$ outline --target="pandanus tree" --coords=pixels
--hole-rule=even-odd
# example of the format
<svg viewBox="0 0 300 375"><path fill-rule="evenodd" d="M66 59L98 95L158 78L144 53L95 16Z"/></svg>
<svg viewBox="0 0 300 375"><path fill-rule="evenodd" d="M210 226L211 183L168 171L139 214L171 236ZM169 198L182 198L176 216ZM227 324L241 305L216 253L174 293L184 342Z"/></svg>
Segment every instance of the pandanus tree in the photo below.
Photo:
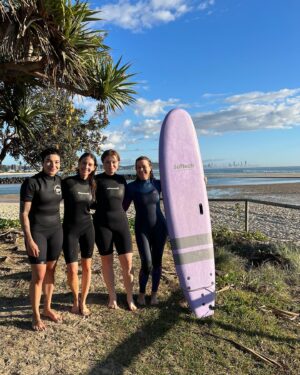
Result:
<svg viewBox="0 0 300 375"><path fill-rule="evenodd" d="M10 134L11 145L17 138L20 142L23 136L30 137L35 133L30 128L35 125L33 119L40 115L37 108L32 108L26 99L35 88L47 88L51 87L63 90L71 95L79 95L96 99L98 103L96 111L102 126L108 124L108 113L128 105L134 101L134 82L131 82L130 65L126 64L122 65L121 60L114 63L104 42L106 34L103 30L95 30L91 28L91 22L100 20L95 17L96 12L90 9L86 2L66 0L2 0L0 7L0 127L2 134L0 157L0 164L5 153L10 151L3 138L5 132Z"/></svg>

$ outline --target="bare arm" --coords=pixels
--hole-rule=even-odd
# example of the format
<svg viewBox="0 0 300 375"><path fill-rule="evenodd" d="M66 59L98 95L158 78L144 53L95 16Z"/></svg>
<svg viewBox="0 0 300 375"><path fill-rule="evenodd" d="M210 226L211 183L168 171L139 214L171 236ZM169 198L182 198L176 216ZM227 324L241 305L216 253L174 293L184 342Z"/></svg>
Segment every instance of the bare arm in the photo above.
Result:
<svg viewBox="0 0 300 375"><path fill-rule="evenodd" d="M27 202L20 201L20 213L19 217L22 229L23 230L26 244L26 247L29 255L34 257L38 257L39 255L39 249L37 245L34 241L31 233L30 226L29 213L31 208L32 202L29 201Z"/></svg>

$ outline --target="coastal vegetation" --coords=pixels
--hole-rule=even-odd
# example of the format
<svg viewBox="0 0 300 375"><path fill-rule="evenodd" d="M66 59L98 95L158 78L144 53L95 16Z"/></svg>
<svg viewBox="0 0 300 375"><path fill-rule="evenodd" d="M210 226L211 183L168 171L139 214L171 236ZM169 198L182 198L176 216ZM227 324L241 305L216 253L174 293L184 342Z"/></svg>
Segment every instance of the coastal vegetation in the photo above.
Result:
<svg viewBox="0 0 300 375"><path fill-rule="evenodd" d="M28 0L3 0L0 5L0 36L1 40L0 53L0 165L7 154L15 157L26 156L30 164L32 155L28 155L28 142L32 142L33 148L43 137L44 128L40 128L42 120L51 113L58 111L56 102L50 100L48 105L53 104L51 109L42 102L43 90L57 89L59 95L68 95L70 99L63 101L64 116L58 116L54 122L48 121L49 132L57 137L56 146L64 149L65 143L61 144L59 129L64 128L63 132L68 134L73 150L87 145L78 144L78 134L66 130L76 126L76 113L72 103L74 95L92 98L98 101L96 111L89 121L81 125L79 129L89 133L88 126L97 127L97 132L108 124L109 112L121 109L134 101L134 84L131 80L130 64L122 64L120 59L115 64L109 52L109 47L104 43L106 32L89 28L91 21L99 21L95 16L96 11L91 10L85 1L75 0L44 1ZM103 143L103 136L99 136L97 148ZM41 101L31 100L40 95ZM84 113L78 113L81 118Z"/></svg>
<svg viewBox="0 0 300 375"><path fill-rule="evenodd" d="M86 111L75 107L69 93L61 89L48 88L48 89L36 88L29 93L26 100L36 106L39 115L32 118L30 130L31 137L18 138L15 142L12 152L12 156L17 156L22 155L25 163L34 169L39 170L40 166L40 154L43 149L51 146L59 148L62 162L61 167L64 173L69 173L77 165L78 153L87 150L96 154L100 154L102 145L105 138L102 133L104 127L106 126L100 118L100 114L95 114L89 118L86 118Z"/></svg>
<svg viewBox="0 0 300 375"><path fill-rule="evenodd" d="M122 281L120 269L116 268L118 289L120 296L120 310L112 312L106 308L106 297L99 256L95 253L92 287L89 303L93 314L87 319L70 314L71 294L67 291L64 261L61 256L59 261L54 302L56 308L64 314L64 322L61 326L49 322L47 333L36 334L30 331L30 309L27 292L31 269L27 263L22 237L15 243L0 243L0 304L2 332L0 348L2 353L0 366L5 373L19 373L40 371L67 374L75 373L96 374L150 374L159 372L163 374L209 374L213 372L221 374L298 374L300 370L299 315L299 300L300 248L291 243L274 242L260 232L248 233L234 232L224 227L214 231L215 254L217 274L217 301L213 317L199 320L190 312L179 286L169 245L165 252L160 303L158 307L141 308L133 314L126 310L126 299L122 292ZM135 276L139 267L138 257L134 256ZM138 251L134 243L134 253Z"/></svg>

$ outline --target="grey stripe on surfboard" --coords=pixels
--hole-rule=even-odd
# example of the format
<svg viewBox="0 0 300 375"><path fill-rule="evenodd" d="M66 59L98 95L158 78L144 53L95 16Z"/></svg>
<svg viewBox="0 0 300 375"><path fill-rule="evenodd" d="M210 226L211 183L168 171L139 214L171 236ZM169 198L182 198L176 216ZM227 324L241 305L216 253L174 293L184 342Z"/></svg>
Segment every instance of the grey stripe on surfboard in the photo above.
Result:
<svg viewBox="0 0 300 375"><path fill-rule="evenodd" d="M212 244L212 237L211 233L204 233L206 234L201 234L190 236L171 239L170 240L172 250L184 249L185 248L201 245L207 245Z"/></svg>
<svg viewBox="0 0 300 375"><path fill-rule="evenodd" d="M215 283L213 283L213 285L208 286L200 287L193 289L189 289L189 287L185 288L181 288L185 291L189 293L195 292L198 291L202 291L204 290L210 292L206 294L202 294L202 298L203 298L211 294L215 294L215 289L208 289L210 288L214 288Z"/></svg>
<svg viewBox="0 0 300 375"><path fill-rule="evenodd" d="M173 253L174 261L176 265L181 265L195 263L201 261L213 259L214 257L213 247L211 247L204 249L200 249L185 253L177 254Z"/></svg>

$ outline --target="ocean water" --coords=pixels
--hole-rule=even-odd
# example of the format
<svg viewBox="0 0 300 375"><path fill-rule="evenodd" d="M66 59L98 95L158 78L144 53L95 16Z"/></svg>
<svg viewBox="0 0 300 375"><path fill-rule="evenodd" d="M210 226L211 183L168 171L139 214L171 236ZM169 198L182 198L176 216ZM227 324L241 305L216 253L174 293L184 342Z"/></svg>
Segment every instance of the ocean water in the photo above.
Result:
<svg viewBox="0 0 300 375"><path fill-rule="evenodd" d="M300 183L300 178L282 178L276 177L268 178L264 177L256 178L249 176L249 174L265 173L282 174L288 175L294 173L300 173L300 166L294 166L290 167L254 167L224 168L209 168L205 169L205 173L207 180L208 194L209 198L217 198L230 197L232 194L232 188L229 192L224 189L218 189L218 186L225 186L232 187L242 185L254 185L269 184L282 183L286 184L291 183ZM0 195L7 194L19 194L20 188L20 184L0 184ZM134 169L124 169L119 172L121 174L135 174ZM235 173L244 174L248 177L232 177L227 175ZM154 176L159 179L159 171L154 169ZM18 176L22 177L29 176L29 174L20 175ZM10 176L2 174L0 178ZM215 177L215 174L222 175L222 177ZM238 194L238 187L237 192Z"/></svg>

